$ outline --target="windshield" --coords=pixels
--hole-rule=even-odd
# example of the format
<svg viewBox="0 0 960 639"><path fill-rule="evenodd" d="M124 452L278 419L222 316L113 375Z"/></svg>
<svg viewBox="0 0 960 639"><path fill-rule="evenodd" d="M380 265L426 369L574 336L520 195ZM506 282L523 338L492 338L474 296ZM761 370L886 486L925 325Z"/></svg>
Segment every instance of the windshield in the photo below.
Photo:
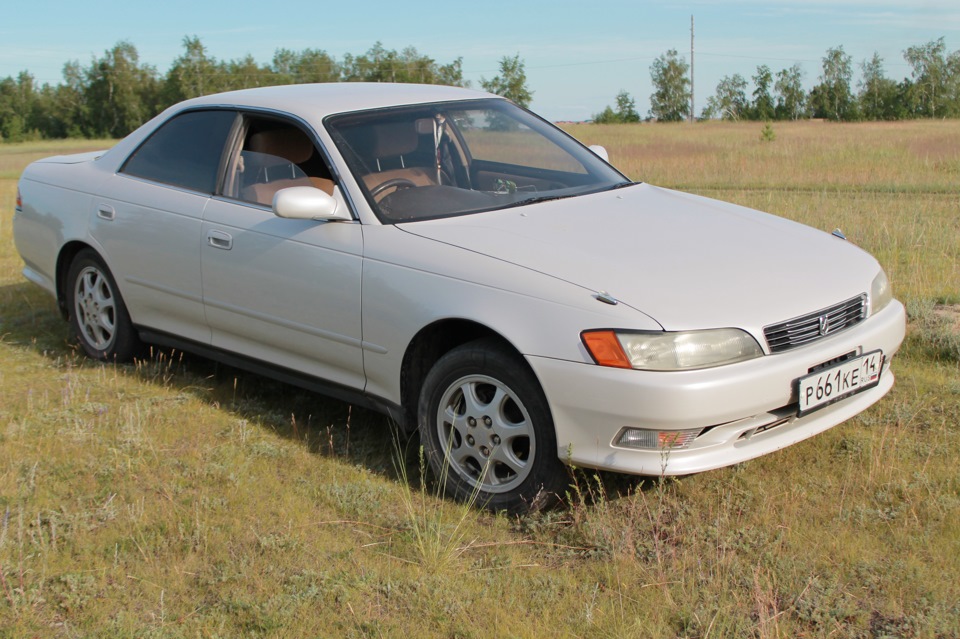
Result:
<svg viewBox="0 0 960 639"><path fill-rule="evenodd" d="M405 222L454 216L597 192L630 182L626 178L559 129L505 100L490 99L421 105L346 114L327 118L326 125L378 218L385 223Z"/></svg>

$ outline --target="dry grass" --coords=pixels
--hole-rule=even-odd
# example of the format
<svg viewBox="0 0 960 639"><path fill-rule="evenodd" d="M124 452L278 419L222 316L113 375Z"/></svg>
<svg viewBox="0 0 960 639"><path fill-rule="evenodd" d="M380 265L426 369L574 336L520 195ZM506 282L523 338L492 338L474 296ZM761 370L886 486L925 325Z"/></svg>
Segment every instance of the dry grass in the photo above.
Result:
<svg viewBox="0 0 960 639"><path fill-rule="evenodd" d="M33 161L52 155L102 150L110 147L116 142L111 140L47 140L20 144L6 144L0 147L0 179L17 179L24 166Z"/></svg>
<svg viewBox="0 0 960 639"><path fill-rule="evenodd" d="M614 163L631 177L658 185L689 189L762 189L772 191L808 190L825 192L854 189L867 192L936 192L956 194L960 167L960 121L930 122L837 124L824 122L786 122L773 124L776 140L771 143L760 143L762 124L712 122L695 125L572 125L567 130L586 143L606 146Z"/></svg>
<svg viewBox="0 0 960 639"><path fill-rule="evenodd" d="M850 238L877 254L911 312L910 336L895 365L899 381L891 396L861 416L808 442L740 466L662 483L581 472L565 508L516 520L465 511L420 489L415 458L398 469L392 431L383 417L179 354L161 354L136 366L100 366L78 356L50 299L21 279L9 227L16 182L0 178L0 306L0 637L428 637L960 637L960 477L960 363L950 355L943 305L959 302L960 186L950 173L960 151L960 123L923 122L891 125L776 124L776 141L760 144L758 125L592 127L575 130L588 143L603 143L631 176L772 210L828 230L840 225ZM18 172L26 158L60 149L0 146L0 171ZM423 551L426 532L439 552Z"/></svg>

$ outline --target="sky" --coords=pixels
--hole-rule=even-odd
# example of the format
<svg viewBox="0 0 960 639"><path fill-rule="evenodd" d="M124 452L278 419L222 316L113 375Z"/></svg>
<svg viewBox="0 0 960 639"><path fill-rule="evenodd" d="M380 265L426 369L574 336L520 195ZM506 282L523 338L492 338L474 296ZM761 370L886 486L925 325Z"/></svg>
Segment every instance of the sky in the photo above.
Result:
<svg viewBox="0 0 960 639"><path fill-rule="evenodd" d="M26 0L0 24L0 79L27 70L40 83L60 84L64 63L74 60L86 65L122 40L137 47L141 60L163 73L182 52L184 36L199 36L211 56L224 61L252 55L259 63L269 63L277 49L323 49L339 60L346 52L359 56L379 40L386 49L401 50L410 45L444 65L462 56L464 77L479 89L481 79L497 75L500 58L518 54L525 65L534 110L550 120L584 120L614 103L618 91L629 91L641 116L650 111L650 63L671 48L690 61L692 15L695 27L694 70L695 110L698 115L723 76L739 73L749 80L764 63L775 72L799 62L808 89L816 83L827 48L842 46L855 62L855 89L860 63L877 52L884 59L887 76L899 80L910 75L902 53L909 47L944 37L948 53L960 49L960 0L698 0L686 2L634 0L554 1L524 0L485 0L473 3L408 0L325 1L167 0L156 2L89 0L82 2Z"/></svg>

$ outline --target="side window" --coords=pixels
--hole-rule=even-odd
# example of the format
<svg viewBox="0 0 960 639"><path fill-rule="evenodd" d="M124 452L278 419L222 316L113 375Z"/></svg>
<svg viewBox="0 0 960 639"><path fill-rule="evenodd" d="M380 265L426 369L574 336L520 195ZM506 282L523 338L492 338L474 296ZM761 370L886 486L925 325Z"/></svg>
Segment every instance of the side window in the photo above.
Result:
<svg viewBox="0 0 960 639"><path fill-rule="evenodd" d="M176 116L162 125L129 157L121 169L123 173L213 195L216 188L217 177L224 146L237 114L232 111L205 110L189 112Z"/></svg>
<svg viewBox="0 0 960 639"><path fill-rule="evenodd" d="M249 116L246 122L242 145L228 170L224 194L237 199L270 207L276 191L293 186L311 186L332 194L333 182L328 167L306 132L291 123L279 120Z"/></svg>

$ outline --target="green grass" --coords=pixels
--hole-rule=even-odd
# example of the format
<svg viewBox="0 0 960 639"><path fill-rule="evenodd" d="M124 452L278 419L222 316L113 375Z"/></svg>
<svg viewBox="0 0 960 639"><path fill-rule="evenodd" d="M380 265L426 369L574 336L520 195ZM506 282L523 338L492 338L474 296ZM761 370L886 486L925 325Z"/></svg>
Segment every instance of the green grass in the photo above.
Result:
<svg viewBox="0 0 960 639"><path fill-rule="evenodd" d="M632 177L769 210L827 230L840 226L850 239L877 255L911 314L908 339L893 365L899 380L890 396L861 416L806 442L749 463L678 480L645 480L579 471L565 508L520 518L497 517L437 498L433 486L421 483L415 442L397 442L386 418L195 358L166 352L136 366L97 365L79 355L50 299L22 279L10 227L17 175L26 161L41 155L103 147L109 143L0 145L0 415L0 637L545 637L960 637L960 369L955 305L960 301L960 180L960 122L919 122L891 125L773 124L777 139L761 143L759 125L576 127L581 140L607 145L613 161Z"/></svg>

